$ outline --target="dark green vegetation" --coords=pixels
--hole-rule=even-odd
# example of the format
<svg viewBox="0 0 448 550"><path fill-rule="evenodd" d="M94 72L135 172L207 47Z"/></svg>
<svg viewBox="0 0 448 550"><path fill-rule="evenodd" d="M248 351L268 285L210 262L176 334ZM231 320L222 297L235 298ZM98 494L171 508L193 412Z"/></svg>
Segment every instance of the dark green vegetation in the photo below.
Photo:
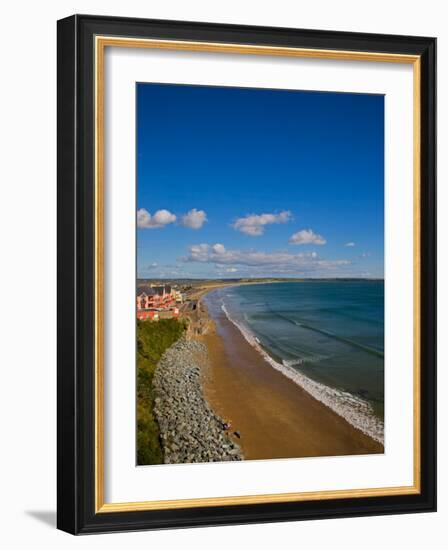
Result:
<svg viewBox="0 0 448 550"><path fill-rule="evenodd" d="M158 362L165 351L184 334L185 324L174 319L165 319L157 322L145 321L137 321L137 465L163 464L163 454L159 437L159 428L153 413L154 397L152 385L153 376Z"/></svg>

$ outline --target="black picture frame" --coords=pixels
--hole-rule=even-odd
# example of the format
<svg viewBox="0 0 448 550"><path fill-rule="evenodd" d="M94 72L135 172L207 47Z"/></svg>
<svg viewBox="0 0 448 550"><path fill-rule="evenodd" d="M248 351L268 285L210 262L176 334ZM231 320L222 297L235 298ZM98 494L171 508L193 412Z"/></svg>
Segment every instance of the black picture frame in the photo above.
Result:
<svg viewBox="0 0 448 550"><path fill-rule="evenodd" d="M73 534L218 525L393 514L435 511L436 507L436 155L436 38L261 27L77 15L58 21L58 170L58 385L57 416L58 420L57 527ZM420 56L421 66L421 164L420 184L421 248L421 307L420 324L421 346L421 408L420 425L421 489L419 494L222 506L95 513L95 438L94 319L95 299L94 268L95 255L94 236L95 227L94 66L93 44L96 35L210 42L218 43L386 53Z"/></svg>

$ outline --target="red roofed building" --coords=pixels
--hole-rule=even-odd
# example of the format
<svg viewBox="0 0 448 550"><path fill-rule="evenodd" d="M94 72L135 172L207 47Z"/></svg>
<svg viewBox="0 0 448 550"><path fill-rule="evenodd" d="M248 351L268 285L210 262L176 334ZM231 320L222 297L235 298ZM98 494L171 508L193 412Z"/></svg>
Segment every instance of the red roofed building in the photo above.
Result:
<svg viewBox="0 0 448 550"><path fill-rule="evenodd" d="M137 313L137 318L140 320L159 320L159 312L155 310L138 310Z"/></svg>
<svg viewBox="0 0 448 550"><path fill-rule="evenodd" d="M137 318L141 320L148 320L146 319L157 320L160 318L159 312L167 312L163 316L164 318L177 317L180 312L176 306L176 294L170 285L160 285L158 286L145 286L137 288Z"/></svg>

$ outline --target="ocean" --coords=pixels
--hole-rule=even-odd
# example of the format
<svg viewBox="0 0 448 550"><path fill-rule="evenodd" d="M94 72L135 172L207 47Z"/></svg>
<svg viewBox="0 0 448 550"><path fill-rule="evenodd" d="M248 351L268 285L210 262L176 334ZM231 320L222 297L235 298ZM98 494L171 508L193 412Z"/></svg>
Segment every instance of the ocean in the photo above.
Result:
<svg viewBox="0 0 448 550"><path fill-rule="evenodd" d="M247 341L265 357L268 368L273 367L281 371L316 398L342 416L352 425L384 444L384 281L309 281L246 285L225 288L214 291L205 297L205 302L212 318L218 319L217 311L223 311L231 322L237 326Z"/></svg>

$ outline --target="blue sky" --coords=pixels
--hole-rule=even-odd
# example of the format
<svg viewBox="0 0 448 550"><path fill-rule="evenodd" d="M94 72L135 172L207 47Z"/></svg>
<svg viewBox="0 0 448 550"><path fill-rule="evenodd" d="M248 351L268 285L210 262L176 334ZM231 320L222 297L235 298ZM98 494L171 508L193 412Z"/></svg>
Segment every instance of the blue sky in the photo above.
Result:
<svg viewBox="0 0 448 550"><path fill-rule="evenodd" d="M383 277L384 171L384 97L379 95L351 94L143 83L137 85L137 273L140 278L213 277Z"/></svg>

